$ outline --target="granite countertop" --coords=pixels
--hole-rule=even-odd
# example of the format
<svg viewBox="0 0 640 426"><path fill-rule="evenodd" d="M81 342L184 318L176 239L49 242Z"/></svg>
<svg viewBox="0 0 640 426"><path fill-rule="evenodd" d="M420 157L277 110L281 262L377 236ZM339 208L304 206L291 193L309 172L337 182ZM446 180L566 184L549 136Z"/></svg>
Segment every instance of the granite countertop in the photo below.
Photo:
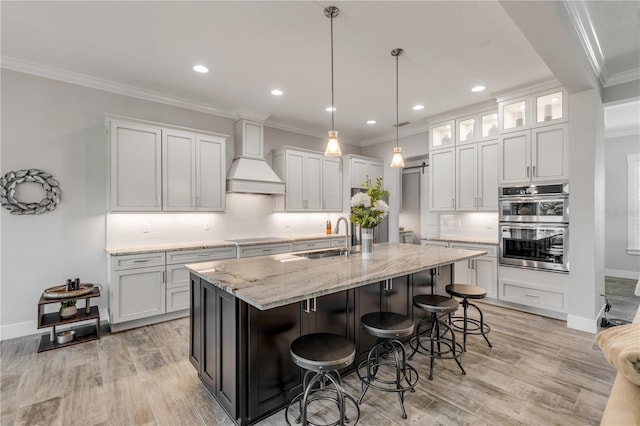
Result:
<svg viewBox="0 0 640 426"><path fill-rule="evenodd" d="M135 254L153 253L157 252L216 248L223 247L240 247L280 243L291 243L329 238L344 238L344 234L305 234L292 236L256 237L238 238L246 241L237 242L232 240L225 240L198 242L170 243L137 246L115 247L108 247L105 249L108 254L115 256Z"/></svg>
<svg viewBox="0 0 640 426"><path fill-rule="evenodd" d="M498 239L473 237L444 235L431 235L426 237L421 238L422 240L433 241L437 241L452 242L474 244L494 245L498 245L499 243Z"/></svg>
<svg viewBox="0 0 640 426"><path fill-rule="evenodd" d="M232 259L189 264L185 267L200 277L255 307L264 310L302 301L307 299L358 287L391 278L410 274L459 261L484 255L485 251L475 250L453 249L441 247L412 245L395 243L374 244L373 259L363 260L360 254L313 259L308 259L286 254L239 259Z"/></svg>

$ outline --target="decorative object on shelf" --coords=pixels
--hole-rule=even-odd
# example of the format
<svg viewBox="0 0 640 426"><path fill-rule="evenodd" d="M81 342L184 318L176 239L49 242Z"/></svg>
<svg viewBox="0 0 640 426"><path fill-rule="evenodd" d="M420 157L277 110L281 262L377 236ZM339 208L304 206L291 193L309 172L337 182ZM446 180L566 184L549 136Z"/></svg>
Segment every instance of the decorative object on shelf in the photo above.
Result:
<svg viewBox="0 0 640 426"><path fill-rule="evenodd" d="M488 136L498 135L498 129L495 123L489 128L488 132Z"/></svg>
<svg viewBox="0 0 640 426"><path fill-rule="evenodd" d="M546 104L544 107L544 116L543 120L545 121L549 121L552 120L552 105L550 104Z"/></svg>
<svg viewBox="0 0 640 426"><path fill-rule="evenodd" d="M398 74L398 68L399 56L403 54L403 48L396 48L391 51L391 55L396 58L396 125L395 123L396 131L396 146L393 150L393 155L390 167L395 168L401 168L406 167L402 155L402 151L400 146L399 148L399 143L398 130L400 126L399 122L398 113L399 108L398 104L399 94L398 83L399 79ZM363 241L365 236L363 232Z"/></svg>
<svg viewBox="0 0 640 426"><path fill-rule="evenodd" d="M449 144L451 140L449 135L447 134L445 134L441 139L441 144L443 145L447 145Z"/></svg>
<svg viewBox="0 0 640 426"><path fill-rule="evenodd" d="M56 338L57 343L62 345L70 342L74 339L76 332L73 330L66 330L61 332L57 333Z"/></svg>
<svg viewBox="0 0 640 426"><path fill-rule="evenodd" d="M61 285L52 287L45 289L42 296L46 299L66 299L80 296L88 294L94 292L98 292L102 290L102 286L99 284L80 284L78 278L78 288L74 290L68 291L67 289L67 285ZM71 282L75 284L75 281Z"/></svg>
<svg viewBox="0 0 640 426"><path fill-rule="evenodd" d="M339 12L338 8L334 6L330 6L324 9L324 15L331 19L331 111L332 129L328 133L327 146L324 155L328 157L337 157L342 155L338 139L338 133L335 129L334 120L334 113L335 109L334 98L334 83L333 36L333 19L338 16Z"/></svg>
<svg viewBox="0 0 640 426"><path fill-rule="evenodd" d="M40 214L54 210L60 201L61 191L59 184L50 174L38 169L24 169L7 173L4 177L0 178L0 204L11 212L11 214L20 215L25 215ZM16 198L16 187L20 184L29 182L40 183L46 193L46 197L39 202L33 203L22 202Z"/></svg>
<svg viewBox="0 0 640 426"><path fill-rule="evenodd" d="M77 314L76 300L68 300L66 301L62 301L61 303L61 307L59 311L59 314L62 319L67 319L75 317Z"/></svg>
<svg viewBox="0 0 640 426"><path fill-rule="evenodd" d="M366 182L361 186L367 191L354 194L351 200L351 208L350 221L360 227L362 231L362 244L361 251L362 259L371 259L372 255L373 229L382 222L389 212L389 207L382 197L389 196L389 192L382 189L382 177L378 177L373 187L367 175Z"/></svg>

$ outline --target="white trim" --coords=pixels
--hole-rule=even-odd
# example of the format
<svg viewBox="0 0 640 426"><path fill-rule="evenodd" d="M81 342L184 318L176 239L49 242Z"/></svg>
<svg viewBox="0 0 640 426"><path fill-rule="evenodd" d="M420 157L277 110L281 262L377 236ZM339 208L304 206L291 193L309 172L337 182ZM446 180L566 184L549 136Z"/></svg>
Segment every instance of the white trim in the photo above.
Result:
<svg viewBox="0 0 640 426"><path fill-rule="evenodd" d="M627 182L628 185L627 190L628 194L627 213L628 220L627 229L627 253L634 255L640 253L640 153L631 153L627 155L627 167L628 171Z"/></svg>
<svg viewBox="0 0 640 426"><path fill-rule="evenodd" d="M171 96L160 93L82 74L30 62L15 58L5 56L1 56L1 62L0 67L6 69L51 79L104 91L183 108L215 115L227 118L233 118L234 114L206 104L178 97Z"/></svg>
<svg viewBox="0 0 640 426"><path fill-rule="evenodd" d="M604 272L605 276L620 278L636 280L640 279L640 272L636 271L624 270L620 270L616 269L606 268Z"/></svg>
<svg viewBox="0 0 640 426"><path fill-rule="evenodd" d="M594 334L598 333L598 319L602 315L602 310L595 319L591 319L577 316L571 314L567 315L567 328L574 329Z"/></svg>
<svg viewBox="0 0 640 426"><path fill-rule="evenodd" d="M389 133L377 136L373 138L367 139L360 141L359 147L368 146L386 142L390 142L395 141L396 136L395 131ZM421 124L419 125L411 126L401 129L398 133L398 137L401 138L415 135L423 133L428 134L429 128L428 124Z"/></svg>
<svg viewBox="0 0 640 426"><path fill-rule="evenodd" d="M34 335L41 335L50 332L51 327L37 329L37 320L24 322L0 326L0 341L16 338ZM108 323L108 319L109 317L107 308L99 308L101 326ZM55 328L58 330L63 330L66 328L72 328L78 325L85 325L95 321L96 320L88 320L69 324Z"/></svg>
<svg viewBox="0 0 640 426"><path fill-rule="evenodd" d="M630 126L626 127L620 127L616 128L610 127L605 127L604 136L605 139L610 139L629 136L635 136L640 135L640 126Z"/></svg>
<svg viewBox="0 0 640 426"><path fill-rule="evenodd" d="M291 132L309 136L321 138L327 138L327 132L322 133L315 131L305 129L290 125L291 124L283 123L270 119L264 122L264 126L272 128ZM341 137L341 142L344 142Z"/></svg>
<svg viewBox="0 0 640 426"><path fill-rule="evenodd" d="M613 86L633 81L640 79L640 68L632 69L617 73L611 75L604 86L605 87Z"/></svg>

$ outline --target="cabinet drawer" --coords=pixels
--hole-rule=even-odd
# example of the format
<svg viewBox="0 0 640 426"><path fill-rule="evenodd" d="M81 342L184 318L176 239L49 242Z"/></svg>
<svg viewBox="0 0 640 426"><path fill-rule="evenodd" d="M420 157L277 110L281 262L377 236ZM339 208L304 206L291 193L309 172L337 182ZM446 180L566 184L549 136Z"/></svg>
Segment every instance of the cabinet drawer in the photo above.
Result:
<svg viewBox="0 0 640 426"><path fill-rule="evenodd" d="M487 254L483 256L492 257L497 257L497 246L491 245L478 244L456 243L451 242L450 245L451 248L467 249L471 250L475 250L486 251Z"/></svg>
<svg viewBox="0 0 640 426"><path fill-rule="evenodd" d="M345 247L345 240L344 236L339 238L338 237L332 238L331 239L331 247L341 247L341 248Z"/></svg>
<svg viewBox="0 0 640 426"><path fill-rule="evenodd" d="M187 250L169 251L166 254L166 261L167 265L178 264L185 264L232 258L236 258L236 247L223 247L219 248L211 249Z"/></svg>
<svg viewBox="0 0 640 426"><path fill-rule="evenodd" d="M166 312L173 312L188 309L190 308L190 289L189 285L175 288L166 288Z"/></svg>
<svg viewBox="0 0 640 426"><path fill-rule="evenodd" d="M112 266L114 271L146 267L165 266L165 255L164 251L159 253L150 253L134 255L112 256Z"/></svg>
<svg viewBox="0 0 640 426"><path fill-rule="evenodd" d="M513 283L506 282L502 282L502 299L509 301L523 304L538 307L556 310L564 310L565 306L564 295L561 291L556 292L551 290L533 288Z"/></svg>
<svg viewBox="0 0 640 426"><path fill-rule="evenodd" d="M259 256L266 255L270 255L283 253L287 253L291 251L291 244L279 244L277 245L264 245L244 247L239 247L239 257L241 258Z"/></svg>
<svg viewBox="0 0 640 426"><path fill-rule="evenodd" d="M429 246L433 246L448 247L449 245L449 243L444 241L428 240L422 240L421 243L422 245Z"/></svg>
<svg viewBox="0 0 640 426"><path fill-rule="evenodd" d="M331 247L331 242L329 238L325 240L317 240L300 242L292 244L292 251L296 252L297 251L311 250L322 249Z"/></svg>

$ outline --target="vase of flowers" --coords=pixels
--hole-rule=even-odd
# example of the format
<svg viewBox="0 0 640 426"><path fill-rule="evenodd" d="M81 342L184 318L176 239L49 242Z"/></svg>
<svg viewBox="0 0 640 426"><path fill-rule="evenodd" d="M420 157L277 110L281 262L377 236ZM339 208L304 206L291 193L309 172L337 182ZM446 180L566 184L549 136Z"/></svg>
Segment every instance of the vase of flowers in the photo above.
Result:
<svg viewBox="0 0 640 426"><path fill-rule="evenodd" d="M361 253L362 259L371 259L373 246L373 229L382 222L388 213L389 207L382 197L389 196L389 192L382 189L382 176L376 179L375 185L371 185L368 175L365 182L362 186L366 191L357 193L351 197L351 208L350 221L361 228L362 233L361 248Z"/></svg>

